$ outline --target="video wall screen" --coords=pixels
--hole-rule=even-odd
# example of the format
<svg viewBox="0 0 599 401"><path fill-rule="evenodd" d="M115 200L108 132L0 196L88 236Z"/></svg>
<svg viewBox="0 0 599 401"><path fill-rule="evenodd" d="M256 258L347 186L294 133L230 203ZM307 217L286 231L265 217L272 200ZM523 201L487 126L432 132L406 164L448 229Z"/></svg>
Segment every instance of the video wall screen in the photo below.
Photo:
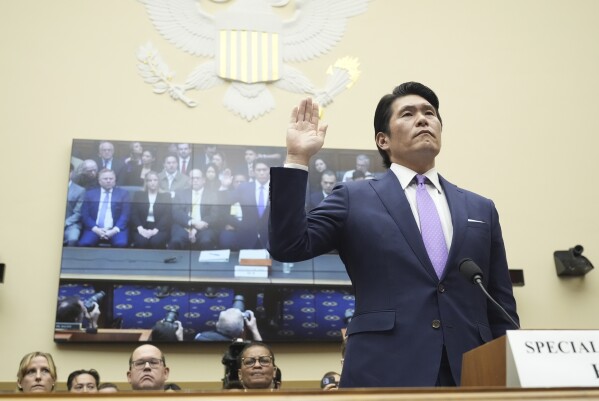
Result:
<svg viewBox="0 0 599 401"><path fill-rule="evenodd" d="M174 143L74 139L72 147L68 184L61 267L54 338L56 342L130 342L157 341L180 342L230 341L237 337L274 342L339 341L342 330L354 314L354 298L350 282L339 256L332 253L298 263L282 263L272 259L266 251L269 213L268 194L271 167L284 165L285 148L264 146ZM312 158L305 202L308 210L314 207L341 181L369 179L384 172L377 151L326 149Z"/></svg>

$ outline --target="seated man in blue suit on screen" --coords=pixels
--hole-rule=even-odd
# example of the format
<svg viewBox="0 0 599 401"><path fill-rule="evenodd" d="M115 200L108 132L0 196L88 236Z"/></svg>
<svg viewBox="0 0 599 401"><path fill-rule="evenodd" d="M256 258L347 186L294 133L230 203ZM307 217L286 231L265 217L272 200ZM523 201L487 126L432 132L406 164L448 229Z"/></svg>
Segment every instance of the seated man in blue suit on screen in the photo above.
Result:
<svg viewBox="0 0 599 401"><path fill-rule="evenodd" d="M514 328L510 320L487 299L481 289L460 275L459 266L461 259L470 258L481 268L484 286L514 320L518 320L497 211L492 201L456 186L439 175L435 167L435 158L440 153L442 128L438 98L432 90L420 83L408 82L397 87L379 100L374 119L375 142L388 172L378 178L340 184L314 209L307 214L303 208L309 161L322 147L327 126L319 124L319 107L308 98L293 110L287 133L287 159L284 167L271 169L270 252L275 259L286 262L301 261L337 249L354 287L356 311L347 329L347 345L340 387L453 386L460 385L462 354L506 333L506 329Z"/></svg>
<svg viewBox="0 0 599 401"><path fill-rule="evenodd" d="M128 225L130 214L130 201L128 191L114 186L116 183L116 176L113 170L105 169L99 172L98 179L100 187L88 190L85 195L81 211L81 217L84 229L81 237L78 243L79 246L90 247L96 246L102 241L110 244L114 247L126 247L128 244Z"/></svg>

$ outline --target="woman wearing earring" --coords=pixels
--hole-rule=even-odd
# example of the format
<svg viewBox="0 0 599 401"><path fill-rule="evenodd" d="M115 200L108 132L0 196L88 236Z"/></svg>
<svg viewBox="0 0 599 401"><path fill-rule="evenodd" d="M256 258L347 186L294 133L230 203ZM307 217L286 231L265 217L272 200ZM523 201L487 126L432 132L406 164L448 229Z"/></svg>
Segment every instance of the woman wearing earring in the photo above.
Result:
<svg viewBox="0 0 599 401"><path fill-rule="evenodd" d="M22 358L17 375L17 383L19 391L24 393L35 392L49 392L53 391L57 377L56 367L51 354L37 351L27 354Z"/></svg>
<svg viewBox="0 0 599 401"><path fill-rule="evenodd" d="M274 354L268 345L260 342L254 342L245 346L239 355L238 364L240 367L238 371L239 380L245 390L270 389L271 391L280 388L280 379L277 378L277 372L278 368L275 364Z"/></svg>

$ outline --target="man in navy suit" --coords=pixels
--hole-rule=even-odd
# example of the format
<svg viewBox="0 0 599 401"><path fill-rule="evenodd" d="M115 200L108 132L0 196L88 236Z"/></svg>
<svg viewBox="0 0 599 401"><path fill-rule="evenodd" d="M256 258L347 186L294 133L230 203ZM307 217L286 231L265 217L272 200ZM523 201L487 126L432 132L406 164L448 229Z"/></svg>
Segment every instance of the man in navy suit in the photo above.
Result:
<svg viewBox="0 0 599 401"><path fill-rule="evenodd" d="M323 199L332 193L332 191L336 184L336 175L334 171L330 170L324 170L321 176L320 190L310 194L310 199L309 210L310 210L318 206Z"/></svg>
<svg viewBox="0 0 599 401"><path fill-rule="evenodd" d="M229 218L225 228L221 234L220 241L221 246L225 248L236 249L259 249L266 248L268 237L268 225L269 213L268 200L270 177L270 168L266 161L261 159L258 159L253 162L254 181L243 183L230 195L228 203L233 204L238 202L241 208L241 221L234 218Z"/></svg>
<svg viewBox="0 0 599 401"><path fill-rule="evenodd" d="M84 229L81 237L78 243L79 246L90 247L98 245L101 241L105 241L109 243L114 247L126 247L128 244L128 225L130 214L130 203L129 194L126 190L116 187L116 176L113 170L105 169L99 172L98 179L100 187L88 190L85 194L81 211L81 217Z"/></svg>
<svg viewBox="0 0 599 401"><path fill-rule="evenodd" d="M483 292L460 274L458 264L464 258L471 258L483 271L483 286L518 322L498 215L492 201L451 184L437 173L434 160L440 151L442 126L437 95L423 84L411 82L398 86L392 93L382 97L376 109L374 121L376 145L389 171L380 178L340 184L315 210L306 214L303 205L310 158L322 147L327 126L319 124L318 105L307 99L294 108L287 133L287 158L285 167L271 169L271 215L269 235L271 255L278 260L288 262L304 260L337 249L354 287L356 302L355 313L347 329L347 346L340 386L349 387L451 386L460 384L462 354L505 333L513 324L487 300ZM436 220L434 242L430 242L430 224L433 214Z"/></svg>

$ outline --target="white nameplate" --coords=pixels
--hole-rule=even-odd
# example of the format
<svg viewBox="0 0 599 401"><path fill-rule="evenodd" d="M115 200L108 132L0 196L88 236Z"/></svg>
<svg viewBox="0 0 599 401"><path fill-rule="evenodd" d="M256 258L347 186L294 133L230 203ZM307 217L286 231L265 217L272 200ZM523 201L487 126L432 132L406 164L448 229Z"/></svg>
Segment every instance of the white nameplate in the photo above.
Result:
<svg viewBox="0 0 599 401"><path fill-rule="evenodd" d="M507 331L506 352L506 386L511 387L599 387L599 330L513 330Z"/></svg>
<svg viewBox="0 0 599 401"><path fill-rule="evenodd" d="M234 272L234 277L239 278L268 278L268 266L254 266L240 265L236 265Z"/></svg>

